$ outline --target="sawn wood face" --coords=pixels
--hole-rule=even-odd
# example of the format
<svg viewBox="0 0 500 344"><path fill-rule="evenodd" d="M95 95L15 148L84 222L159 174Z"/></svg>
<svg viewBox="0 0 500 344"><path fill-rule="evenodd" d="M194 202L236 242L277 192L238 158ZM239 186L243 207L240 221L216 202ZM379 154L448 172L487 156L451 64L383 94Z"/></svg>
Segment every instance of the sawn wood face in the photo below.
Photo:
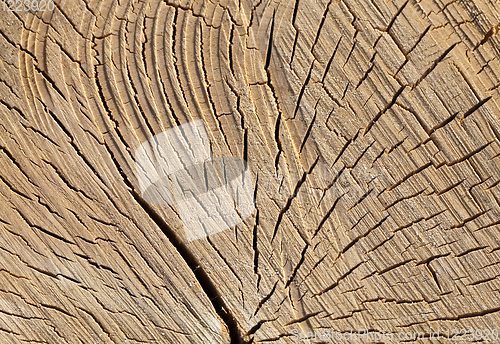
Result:
<svg viewBox="0 0 500 344"><path fill-rule="evenodd" d="M328 331L423 332L422 342L431 342L430 333L474 329L476 342L488 341L485 330L493 331L499 325L500 199L500 3L493 1L369 0L225 1L170 1L56 0L44 8L35 0L28 12L11 1L0 4L0 288L0 343L296 343L300 333ZM140 169L140 156L150 159L152 170ZM137 153L150 142L154 155ZM232 190L217 189L232 181ZM165 149L167 133L174 144ZM149 172L164 174L152 181ZM223 173L226 183L216 184Z"/></svg>

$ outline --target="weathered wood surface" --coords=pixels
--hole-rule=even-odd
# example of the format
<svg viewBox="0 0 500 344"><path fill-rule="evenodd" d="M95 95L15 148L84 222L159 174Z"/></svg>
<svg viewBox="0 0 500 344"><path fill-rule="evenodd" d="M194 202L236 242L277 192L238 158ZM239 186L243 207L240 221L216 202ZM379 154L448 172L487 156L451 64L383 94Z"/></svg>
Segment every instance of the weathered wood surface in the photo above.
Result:
<svg viewBox="0 0 500 344"><path fill-rule="evenodd" d="M499 325L500 225L500 35L500 2L491 0L319 1L170 1L57 0L54 12L0 12L0 343L165 343L294 342L290 331L332 330L415 331L461 328L492 329ZM255 181L256 212L234 228L188 243L175 205L149 205L141 196L135 173L135 149L157 133L202 118L216 155L245 158Z"/></svg>

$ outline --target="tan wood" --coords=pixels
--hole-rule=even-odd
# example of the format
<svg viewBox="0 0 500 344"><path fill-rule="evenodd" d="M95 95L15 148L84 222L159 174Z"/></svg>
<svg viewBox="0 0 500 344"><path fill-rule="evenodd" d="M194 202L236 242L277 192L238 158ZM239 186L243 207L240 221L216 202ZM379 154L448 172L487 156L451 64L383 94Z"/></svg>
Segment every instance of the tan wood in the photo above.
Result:
<svg viewBox="0 0 500 344"><path fill-rule="evenodd" d="M496 330L500 319L500 106L500 2L493 0L466 1L404 0L188 1L56 0L53 11L0 11L0 343L297 343L294 333L320 331L424 332L422 342L431 342L431 331ZM179 209L173 204L151 204L142 195L136 171L136 149L156 134L202 119L215 156L245 158L254 181L255 211L238 225L198 240L188 241Z"/></svg>

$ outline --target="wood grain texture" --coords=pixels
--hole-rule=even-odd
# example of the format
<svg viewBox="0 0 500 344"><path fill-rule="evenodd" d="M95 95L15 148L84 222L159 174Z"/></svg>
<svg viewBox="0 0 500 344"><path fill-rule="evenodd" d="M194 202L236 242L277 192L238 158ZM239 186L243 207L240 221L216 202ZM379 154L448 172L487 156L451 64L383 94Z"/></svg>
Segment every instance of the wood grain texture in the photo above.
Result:
<svg viewBox="0 0 500 344"><path fill-rule="evenodd" d="M500 3L494 0L288 1L128 0L56 0L54 11L0 13L0 343L294 343L291 330L308 331L330 330L419 331L429 334L432 329L496 329L500 320L500 60ZM188 243L177 206L148 204L141 195L135 169L135 150L154 135L199 119L203 120L215 155L245 158L254 180L256 211L236 227Z"/></svg>

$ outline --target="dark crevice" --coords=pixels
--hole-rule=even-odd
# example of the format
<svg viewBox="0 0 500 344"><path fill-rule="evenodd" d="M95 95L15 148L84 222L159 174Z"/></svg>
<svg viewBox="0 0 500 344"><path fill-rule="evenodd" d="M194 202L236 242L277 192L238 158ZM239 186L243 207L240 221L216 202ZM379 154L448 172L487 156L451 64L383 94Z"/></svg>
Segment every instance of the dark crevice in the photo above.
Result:
<svg viewBox="0 0 500 344"><path fill-rule="evenodd" d="M373 63L373 60L377 53L375 52L373 56L373 57L370 62L372 62L370 66L366 71L363 76L358 83L355 88L357 90L361 85L368 77L370 73L373 69L375 67L375 63Z"/></svg>
<svg viewBox="0 0 500 344"><path fill-rule="evenodd" d="M0 179L3 183L7 185L7 186L11 191L24 198L28 200L31 200L31 198L26 194L20 190L16 188L11 184L1 175L0 174Z"/></svg>
<svg viewBox="0 0 500 344"><path fill-rule="evenodd" d="M342 39L342 35L338 40L335 47L331 57L326 66L325 69L321 82L324 86L324 82L327 74L330 69L332 62L335 56L338 49L340 43Z"/></svg>
<svg viewBox="0 0 500 344"><path fill-rule="evenodd" d="M482 146L466 155L461 158L449 163L446 163L447 166L452 166L464 161L467 160L483 150L484 149L490 145L493 141L492 142L488 142L488 143Z"/></svg>
<svg viewBox="0 0 500 344"><path fill-rule="evenodd" d="M225 324L227 326L231 340L231 344L245 344L235 319L229 311L216 287L191 251L187 247L185 243L180 238L165 221L135 189L118 163L111 150L107 149L110 156L129 191L135 200L160 229L175 248L189 268L190 268L202 289L210 301L216 312Z"/></svg>
<svg viewBox="0 0 500 344"><path fill-rule="evenodd" d="M481 100L481 101L470 109L464 114L463 119L467 118L468 116L472 114L481 107L493 97L491 96Z"/></svg>
<svg viewBox="0 0 500 344"><path fill-rule="evenodd" d="M266 53L266 58L264 70L265 69L267 70L270 64L271 57L272 53L273 43L274 34L275 20L275 12L274 10L271 25L269 38L268 45Z"/></svg>
<svg viewBox="0 0 500 344"><path fill-rule="evenodd" d="M82 190L79 189L72 185L70 181L68 179L63 173L56 165L49 161L42 158L41 160L54 169L55 172L68 188L78 194L82 195L89 200L93 200L93 198L88 195Z"/></svg>
<svg viewBox="0 0 500 344"><path fill-rule="evenodd" d="M152 127L144 110L141 105L138 97L139 93L133 80L129 66L123 66L125 67L129 83L133 91L133 95L136 103L136 105L139 110L144 121L152 136L154 136L155 132ZM142 57L143 61L146 61L146 56L145 52L146 48L146 44L148 43L148 40L146 32L146 17L144 17L144 21L142 24L143 28L142 33L144 37L144 41L142 43L142 48L140 52ZM146 76L146 68L143 62L142 66L144 69ZM145 96L142 97L146 98Z"/></svg>
<svg viewBox="0 0 500 344"><path fill-rule="evenodd" d="M224 322L228 328L231 340L231 344L243 344L245 343L242 337L235 319L229 311L216 287L213 282L202 268L192 252L187 247L178 236L163 219L161 216L154 211L147 201L144 200L134 189L130 190L132 195L137 202L162 231L169 240L192 271L201 287L212 304L217 313Z"/></svg>
<svg viewBox="0 0 500 344"><path fill-rule="evenodd" d="M278 229L285 214L289 209L291 205L292 202L298 194L299 190L305 181L307 176L307 175L311 174L319 159L319 156L311 166L309 170L304 172L301 178L296 185L295 189L292 195L288 198L287 202L281 211L276 222L276 223L271 241L271 243L272 243L277 233Z"/></svg>
<svg viewBox="0 0 500 344"><path fill-rule="evenodd" d="M363 136L367 134L374 124L379 120L381 116L389 110L396 102L398 98L402 93L406 87L407 86L401 86L394 95L390 102L385 106L383 110L378 113L370 122L364 131Z"/></svg>
<svg viewBox="0 0 500 344"><path fill-rule="evenodd" d="M81 151L76 144L74 139L72 135L66 127L56 115L51 111L47 109L46 109L48 113L67 137L69 138L70 142L69 142L77 154L82 160L89 168L102 184L102 186L106 186L107 184L105 182L87 158L83 155Z"/></svg>
<svg viewBox="0 0 500 344"><path fill-rule="evenodd" d="M43 137L45 139L52 143L54 145L60 148L59 144L52 139L47 135L41 131L33 127L20 122L20 123L25 129L29 129Z"/></svg>
<svg viewBox="0 0 500 344"><path fill-rule="evenodd" d="M293 271L285 285L285 289L289 287L291 283L294 279L299 269L303 263L305 259L307 250L309 248L309 244L307 242L304 248L301 253L301 257L299 261Z"/></svg>
<svg viewBox="0 0 500 344"><path fill-rule="evenodd" d="M409 59L408 55L416 48L426 35L430 29L431 29L432 25L429 25L422 33L419 37L414 45L406 52L402 51L405 56L405 60L397 70L393 76L396 80L400 81L397 77L398 74L410 60Z"/></svg>
<svg viewBox="0 0 500 344"><path fill-rule="evenodd" d="M269 300L275 291L278 283L280 281L276 281L276 282L271 290L268 295L265 296L259 303L254 313L254 317L256 315L261 308L263 304Z"/></svg>
<svg viewBox="0 0 500 344"><path fill-rule="evenodd" d="M431 274L434 281L440 292L443 293L443 290L440 284L435 270L429 265L431 263L427 263L426 266L428 270Z"/></svg>
<svg viewBox="0 0 500 344"><path fill-rule="evenodd" d="M305 91L306 86L307 86L311 77L312 72L314 64L314 59L313 62L312 62L307 76L304 82L300 91L297 99L295 108L294 113L292 118L295 119L296 116L300 107L300 104Z"/></svg>
<svg viewBox="0 0 500 344"><path fill-rule="evenodd" d="M339 153L334 161L331 165L330 167L333 167L338 161L344 153L350 144L356 140L361 130L358 130L354 137L346 142Z"/></svg>
<svg viewBox="0 0 500 344"><path fill-rule="evenodd" d="M50 236L70 245L75 245L75 243L70 241L67 239L55 233L49 231L37 225L36 225L31 221L18 209L14 209L20 216L24 221L30 228L35 228L49 236Z"/></svg>
<svg viewBox="0 0 500 344"><path fill-rule="evenodd" d="M298 10L300 0L296 0L294 8L294 10L292 18L292 25L293 25L295 29L296 27L296 21Z"/></svg>
<svg viewBox="0 0 500 344"><path fill-rule="evenodd" d="M316 296L320 296L328 292L336 287L340 281L346 277L350 274L364 262L362 261L361 261L339 277L337 280L328 287L316 294L313 295Z"/></svg>
<svg viewBox="0 0 500 344"><path fill-rule="evenodd" d="M111 122L114 124L114 131L117 135L122 143L125 147L129 147L122 134L119 128L119 124L117 120L112 116L112 112L105 98L104 90L100 82L97 69L98 65L94 65L94 76L95 84L97 88L97 92L106 113ZM131 155L130 151L128 149L127 152ZM83 157L84 156L79 153ZM106 185L105 183L102 184ZM49 112L50 114L50 109Z"/></svg>
<svg viewBox="0 0 500 344"><path fill-rule="evenodd" d="M500 23L490 29L485 35L483 39L474 47L473 51L477 50L480 46L484 45L490 38L498 33L500 28Z"/></svg>
<svg viewBox="0 0 500 344"><path fill-rule="evenodd" d="M356 45L356 41L355 40L348 55L343 65L344 68L345 66L348 62L354 50Z"/></svg>
<svg viewBox="0 0 500 344"><path fill-rule="evenodd" d="M402 184L411 177L418 174L427 168L433 165L431 164L433 163L429 162L420 167L414 171L405 176L402 180L394 184L386 189L387 192L392 190Z"/></svg>
<svg viewBox="0 0 500 344"><path fill-rule="evenodd" d="M282 150L282 146L280 138L280 133L281 117L281 113L279 113L278 116L275 127L275 140L278 148L278 152L275 159L275 168L276 172L278 170L279 160Z"/></svg>
<svg viewBox="0 0 500 344"><path fill-rule="evenodd" d="M335 257L335 261L338 259L357 243L360 240L365 237L371 232L382 225L390 216L388 215L386 215L382 220L377 223L374 227L369 230L369 231L353 240L347 245L345 246L343 250L338 253L336 259Z"/></svg>
<svg viewBox="0 0 500 344"><path fill-rule="evenodd" d="M402 12L407 5L409 1L410 0L407 0L399 9L396 14L392 17L391 22L390 22L385 30L387 32L389 32L394 24L397 18Z"/></svg>
<svg viewBox="0 0 500 344"><path fill-rule="evenodd" d="M234 32L235 26L236 25L232 24L230 34L228 48L229 46L229 65L231 72L232 76L235 77L234 64L234 57L235 57L233 53L234 37Z"/></svg>
<svg viewBox="0 0 500 344"><path fill-rule="evenodd" d="M316 36L311 48L311 52L314 56L314 49L316 45L319 40L320 34L328 14L329 8L332 2L332 0L330 0L326 6L325 10L318 28Z"/></svg>
<svg viewBox="0 0 500 344"><path fill-rule="evenodd" d="M253 230L253 245L252 243L254 254L254 273L258 275L257 290L259 287L260 280L260 276L258 273L258 262L259 258L258 245L258 229L260 216L260 212L258 207L256 205L256 209L255 224ZM257 197L259 175L257 174L255 185L254 194L254 200L256 203Z"/></svg>
<svg viewBox="0 0 500 344"><path fill-rule="evenodd" d="M200 63L203 73L207 91L208 101L213 114L216 118L220 117L221 115L219 116L217 115L216 108L214 101L211 94L210 87L211 86L208 79L208 74L206 69L205 60L203 52L203 27L201 21L199 26L200 32L200 42L199 42L201 47L200 50L200 58L201 62Z"/></svg>
<svg viewBox="0 0 500 344"><path fill-rule="evenodd" d="M425 79L436 67L455 47L458 43L455 43L452 45L434 62L422 75L412 87L412 89L414 89L419 85L421 81Z"/></svg>
<svg viewBox="0 0 500 344"><path fill-rule="evenodd" d="M397 263L393 265L391 265L379 271L378 270L378 274L383 274L393 270L405 265L410 262L414 260L411 259L409 259Z"/></svg>
<svg viewBox="0 0 500 344"><path fill-rule="evenodd" d="M53 80L46 72L42 70L35 64L33 65L36 71L43 76L44 80L49 83L52 88L66 101L68 100L66 98L60 89L58 88Z"/></svg>
<svg viewBox="0 0 500 344"><path fill-rule="evenodd" d="M317 235L326 222L329 218L335 209L335 208L344 195L342 195L336 199L332 206L325 215L319 224L314 234L313 233L313 238Z"/></svg>
<svg viewBox="0 0 500 344"><path fill-rule="evenodd" d="M296 32L293 46L290 60L289 64L291 65L293 62L293 61L295 54L297 44L300 32L301 31L296 30Z"/></svg>
<svg viewBox="0 0 500 344"><path fill-rule="evenodd" d="M315 122L317 113L317 110L316 110L309 126L306 133L304 138L300 147L299 153L302 153L302 151L306 143L308 138L309 138L311 131Z"/></svg>
<svg viewBox="0 0 500 344"><path fill-rule="evenodd" d="M27 120L26 116L23 113L18 107L14 105L12 106L10 105L2 99L0 99L0 104L4 105L8 109L12 111L13 110L17 112L24 120Z"/></svg>
<svg viewBox="0 0 500 344"><path fill-rule="evenodd" d="M291 321L284 325L288 326L294 324L300 323L305 321L321 313L322 312L313 312L315 313L308 314L300 318L296 319L295 319Z"/></svg>

